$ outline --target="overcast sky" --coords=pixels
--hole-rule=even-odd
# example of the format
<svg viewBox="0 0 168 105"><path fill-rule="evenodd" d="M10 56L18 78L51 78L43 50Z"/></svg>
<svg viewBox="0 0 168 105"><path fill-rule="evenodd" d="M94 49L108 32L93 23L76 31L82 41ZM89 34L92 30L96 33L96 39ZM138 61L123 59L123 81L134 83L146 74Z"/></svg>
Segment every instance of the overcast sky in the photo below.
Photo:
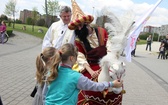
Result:
<svg viewBox="0 0 168 105"><path fill-rule="evenodd" d="M136 14L136 18L137 18L146 12L151 6L155 4L158 0L76 0L76 1L86 15L87 14L96 15L97 11L101 10L102 7L107 6L118 16L129 10L134 10L132 11ZM147 25L159 26L163 25L168 24L168 0L162 0L161 4L158 6L146 24ZM16 8L18 12L16 15L18 19L20 11L24 9L32 10L33 7L36 7L41 14L44 14L44 11L42 6L44 5L45 0L17 0L17 3ZM1 3L0 10L0 14L4 14L5 6L9 0L0 0L0 5ZM66 5L71 6L71 0L58 0L60 5ZM2 5L3 4L5 5Z"/></svg>

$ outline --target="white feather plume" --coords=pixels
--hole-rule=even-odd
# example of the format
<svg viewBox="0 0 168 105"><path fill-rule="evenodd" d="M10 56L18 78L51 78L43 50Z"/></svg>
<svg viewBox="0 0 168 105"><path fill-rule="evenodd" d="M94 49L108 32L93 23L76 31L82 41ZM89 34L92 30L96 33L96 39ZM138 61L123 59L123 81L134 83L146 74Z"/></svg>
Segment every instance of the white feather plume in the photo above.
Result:
<svg viewBox="0 0 168 105"><path fill-rule="evenodd" d="M125 75L125 65L123 61L121 60L120 55L126 45L127 37L129 33L129 32L132 28L132 24L134 23L134 18L135 16L132 11L130 11L126 13L120 18L119 18L112 13L109 8L104 7L101 12L102 13L100 17L103 17L104 27L107 31L108 33L108 37L107 44L106 46L109 52L100 60L100 66L102 69L99 76L98 77L98 82L107 81L112 81L116 79L123 80L123 78ZM110 88L109 91L112 91L116 93L117 94L121 92L122 88Z"/></svg>

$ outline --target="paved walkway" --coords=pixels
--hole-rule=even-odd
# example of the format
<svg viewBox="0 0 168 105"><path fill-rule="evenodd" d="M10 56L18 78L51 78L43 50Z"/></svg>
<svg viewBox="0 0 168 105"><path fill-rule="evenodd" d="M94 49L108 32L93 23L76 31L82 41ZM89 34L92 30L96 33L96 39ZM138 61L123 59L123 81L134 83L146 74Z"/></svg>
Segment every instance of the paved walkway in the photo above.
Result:
<svg viewBox="0 0 168 105"><path fill-rule="evenodd" d="M30 94L35 84L35 78L34 80L36 68L35 67L35 61L37 54L39 54L41 50L41 39L25 34L17 32L13 32L15 33L15 36L10 38L8 42L5 44L4 45L0 44L0 50L1 48L0 55L0 95L2 99L4 105L31 105L32 101L32 99L30 96Z"/></svg>
<svg viewBox="0 0 168 105"><path fill-rule="evenodd" d="M160 42L156 42L152 43L152 51L145 51L146 45L138 45L136 51L136 57L133 57L132 59L132 63L128 63L127 61L127 72L124 83L125 83L125 88L127 92L124 96L123 105L168 105L168 72L167 67L168 69L167 63L168 65L168 60L165 60L157 59L158 53L157 54L160 44Z"/></svg>
<svg viewBox="0 0 168 105"><path fill-rule="evenodd" d="M32 101L30 94L35 84L35 61L36 57L41 51L41 44L42 40L38 38L25 34L18 32L13 32L16 34L15 36L10 38L8 42L4 45L0 44L0 50L1 48L0 55L0 95L4 104L5 105L31 105ZM154 49L153 45L156 47L157 44L153 44L152 47L152 52L149 52L144 50L144 46L138 46L136 51L137 57L133 58L133 61L130 63L127 62L127 71L124 83L125 91L126 89L126 94L124 94L123 101L123 105L168 105L168 93L166 90L167 84L162 80L166 80L166 73L168 74L168 72L166 72L166 68L162 67L164 65L165 67L165 62L167 63L168 61L164 60L156 59L157 55ZM153 69L152 66L147 66L152 63L154 67L158 66L158 68L162 68L164 72L165 76L163 76L159 79L149 71L154 70L153 72L159 75L163 75ZM148 62L152 60L152 62L150 63ZM165 86L162 85L165 84Z"/></svg>

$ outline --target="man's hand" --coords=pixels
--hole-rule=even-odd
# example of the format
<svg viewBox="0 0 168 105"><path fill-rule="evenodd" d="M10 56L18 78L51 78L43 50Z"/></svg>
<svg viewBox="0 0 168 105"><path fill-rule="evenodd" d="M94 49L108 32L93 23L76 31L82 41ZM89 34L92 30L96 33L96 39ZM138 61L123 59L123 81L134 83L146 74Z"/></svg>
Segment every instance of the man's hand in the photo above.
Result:
<svg viewBox="0 0 168 105"><path fill-rule="evenodd" d="M92 70L90 73L90 74L92 78L96 78L99 74L100 70L94 71Z"/></svg>

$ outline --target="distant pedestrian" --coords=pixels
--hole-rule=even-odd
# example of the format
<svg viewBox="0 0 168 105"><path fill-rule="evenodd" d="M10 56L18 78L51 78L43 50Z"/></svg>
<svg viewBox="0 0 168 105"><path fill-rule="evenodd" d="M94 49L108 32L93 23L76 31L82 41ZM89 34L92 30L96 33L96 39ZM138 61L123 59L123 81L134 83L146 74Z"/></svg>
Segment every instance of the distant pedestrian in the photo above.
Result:
<svg viewBox="0 0 168 105"><path fill-rule="evenodd" d="M0 36L2 44L4 44L4 38L6 30L6 24L3 20L1 23L0 30Z"/></svg>
<svg viewBox="0 0 168 105"><path fill-rule="evenodd" d="M135 57L135 53L138 40L139 42L140 40L140 38L137 38L135 45L135 47L133 51L132 50L131 55Z"/></svg>
<svg viewBox="0 0 168 105"><path fill-rule="evenodd" d="M166 39L165 39L161 42L164 43L165 51L165 58L168 59L168 33L166 36Z"/></svg>
<svg viewBox="0 0 168 105"><path fill-rule="evenodd" d="M161 55L161 60L162 58L165 59L165 50L164 43L161 43L160 47L159 48L159 52L158 59L159 59Z"/></svg>
<svg viewBox="0 0 168 105"><path fill-rule="evenodd" d="M151 51L151 49L152 37L153 36L149 35L146 40L147 40L146 49L147 51L148 49L149 46L149 51Z"/></svg>

